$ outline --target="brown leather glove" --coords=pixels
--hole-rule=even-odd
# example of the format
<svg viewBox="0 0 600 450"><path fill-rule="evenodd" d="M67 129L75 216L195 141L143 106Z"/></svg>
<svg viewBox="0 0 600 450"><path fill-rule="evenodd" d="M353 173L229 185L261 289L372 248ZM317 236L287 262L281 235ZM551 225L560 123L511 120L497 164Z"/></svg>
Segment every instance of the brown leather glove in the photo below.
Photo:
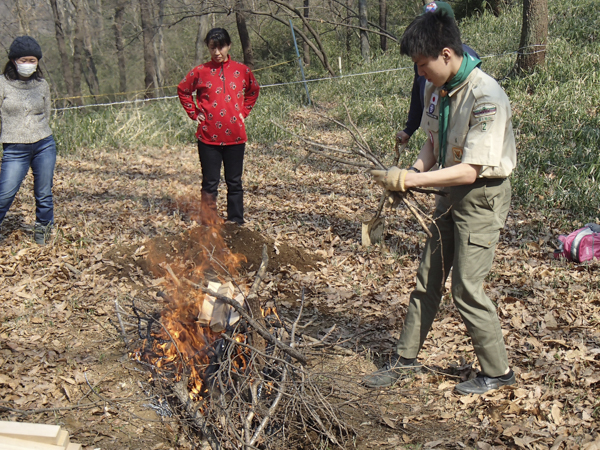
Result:
<svg viewBox="0 0 600 450"><path fill-rule="evenodd" d="M406 169L401 169L395 166L394 166L386 170L377 170L373 169L369 171L377 183L385 189L391 191L395 191L406 192L406 189L404 185L404 181L408 172Z"/></svg>

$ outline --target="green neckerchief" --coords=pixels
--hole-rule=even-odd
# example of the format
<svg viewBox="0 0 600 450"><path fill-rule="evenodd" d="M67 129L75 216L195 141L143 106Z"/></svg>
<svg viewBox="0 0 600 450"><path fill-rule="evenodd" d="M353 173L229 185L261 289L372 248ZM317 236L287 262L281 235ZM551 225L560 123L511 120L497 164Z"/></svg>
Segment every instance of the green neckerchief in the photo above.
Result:
<svg viewBox="0 0 600 450"><path fill-rule="evenodd" d="M464 52L462 62L459 70L452 80L444 85L440 92L439 127L439 157L438 162L440 168L444 167L446 155L447 139L447 131L449 120L449 100L448 93L465 81L473 69L481 65L481 60Z"/></svg>

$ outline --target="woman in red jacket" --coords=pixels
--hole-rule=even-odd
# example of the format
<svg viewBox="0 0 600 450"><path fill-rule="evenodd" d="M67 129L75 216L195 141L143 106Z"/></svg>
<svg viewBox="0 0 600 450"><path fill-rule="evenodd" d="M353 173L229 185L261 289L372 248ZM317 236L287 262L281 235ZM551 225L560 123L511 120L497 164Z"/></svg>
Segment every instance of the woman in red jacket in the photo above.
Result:
<svg viewBox="0 0 600 450"><path fill-rule="evenodd" d="M183 79L178 86L178 94L182 105L191 119L198 122L197 132L199 156L202 170L202 209L203 223L211 223L215 221L207 212L216 210L216 201L222 163L227 187L227 221L244 224L243 211L243 196L242 177L244 152L247 139L244 120L250 113L258 98L259 86L254 76L248 67L231 59L228 54L231 47L231 40L227 30L220 28L214 28L208 32L205 41L211 56L211 60L192 69Z"/></svg>

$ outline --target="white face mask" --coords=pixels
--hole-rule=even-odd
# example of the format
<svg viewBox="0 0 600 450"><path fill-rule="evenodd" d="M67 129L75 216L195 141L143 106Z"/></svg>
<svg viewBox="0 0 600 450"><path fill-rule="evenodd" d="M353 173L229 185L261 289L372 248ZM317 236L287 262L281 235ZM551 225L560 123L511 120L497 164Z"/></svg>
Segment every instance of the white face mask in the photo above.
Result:
<svg viewBox="0 0 600 450"><path fill-rule="evenodd" d="M18 74L22 76L23 77L30 77L37 69L37 63L20 63L22 64L17 63L16 65Z"/></svg>

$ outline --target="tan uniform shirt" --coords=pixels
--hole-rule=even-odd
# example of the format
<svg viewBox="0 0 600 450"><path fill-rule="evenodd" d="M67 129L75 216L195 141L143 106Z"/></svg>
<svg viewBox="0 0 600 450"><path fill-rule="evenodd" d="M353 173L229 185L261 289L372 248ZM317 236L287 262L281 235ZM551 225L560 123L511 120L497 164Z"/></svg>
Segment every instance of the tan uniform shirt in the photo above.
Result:
<svg viewBox="0 0 600 450"><path fill-rule="evenodd" d="M464 82L449 93L450 103L450 116L448 124L446 157L444 167L449 167L462 163L482 166L479 178L504 178L510 175L516 164L516 149L511 120L512 115L509 99L503 90L495 80L477 67L472 71ZM432 144L435 157L439 161L439 128L440 90L428 81L425 87L424 108L421 124Z"/></svg>

